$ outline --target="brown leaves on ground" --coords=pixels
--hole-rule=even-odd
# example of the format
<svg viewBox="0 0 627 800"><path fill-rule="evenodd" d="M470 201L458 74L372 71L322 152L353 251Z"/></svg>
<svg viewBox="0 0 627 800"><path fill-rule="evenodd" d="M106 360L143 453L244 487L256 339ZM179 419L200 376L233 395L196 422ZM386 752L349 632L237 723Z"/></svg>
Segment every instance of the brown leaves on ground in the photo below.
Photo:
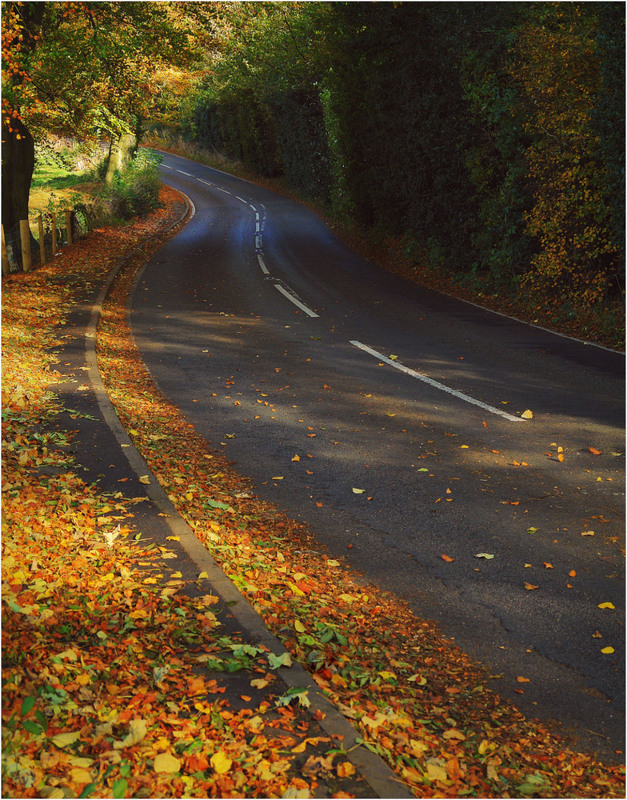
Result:
<svg viewBox="0 0 627 800"><path fill-rule="evenodd" d="M252 652L222 634L211 604L182 594L175 563L138 551L133 541L132 501L121 492L106 498L75 475L60 442L37 434L35 424L55 409L44 388L51 380L50 363L37 342L51 343L52 308L69 308L74 296L65 279L71 264L85 280L100 281L108 266L96 237L82 263L78 249L65 256L63 265L9 280L4 294L5 310L5 434L3 570L4 721L5 796L243 796L309 796L328 774L350 779L353 766L336 750L307 754L315 739L288 700L273 716L265 707L234 709L224 704L220 679L204 677L190 656L190 644L201 641L204 664L240 658L259 686L271 677L271 654ZM433 625L415 618L401 602L373 587L365 587L340 563L319 552L310 531L252 496L251 488L157 391L140 362L126 324L125 301L140 260L136 259L118 279L105 309L99 335L100 367L119 415L155 475L196 534L323 691L360 730L365 746L382 756L417 796L623 796L623 768L598 763L591 756L571 752L541 724L529 721L489 689L468 657L441 637ZM288 772L289 760L305 742L300 777ZM33 300L33 314L28 313L22 290Z"/></svg>

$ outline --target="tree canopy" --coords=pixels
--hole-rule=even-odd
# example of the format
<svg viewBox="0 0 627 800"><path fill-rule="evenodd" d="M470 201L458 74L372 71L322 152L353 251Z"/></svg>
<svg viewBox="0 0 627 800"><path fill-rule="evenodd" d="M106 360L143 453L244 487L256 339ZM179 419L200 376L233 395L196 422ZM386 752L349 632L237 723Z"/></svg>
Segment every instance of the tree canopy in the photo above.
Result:
<svg viewBox="0 0 627 800"><path fill-rule="evenodd" d="M2 108L5 182L8 175L12 176L10 195L3 193L3 224L11 228L17 220L26 218L34 139L52 131L82 137L107 136L112 144L111 155L120 155L120 141L129 136L133 144L138 126L147 115L153 117L169 105L165 97L172 77L193 76L193 66L202 56L207 45L207 15L214 13L210 4L141 2L9 2L3 4L2 34L3 76Z"/></svg>
<svg viewBox="0 0 627 800"><path fill-rule="evenodd" d="M324 203L331 212L351 220L378 238L392 240L416 261L452 271L462 283L534 293L595 303L624 288L624 7L617 3L221 3L213 26L219 43L193 109L182 121L202 146L223 152L268 175L283 175L293 188Z"/></svg>

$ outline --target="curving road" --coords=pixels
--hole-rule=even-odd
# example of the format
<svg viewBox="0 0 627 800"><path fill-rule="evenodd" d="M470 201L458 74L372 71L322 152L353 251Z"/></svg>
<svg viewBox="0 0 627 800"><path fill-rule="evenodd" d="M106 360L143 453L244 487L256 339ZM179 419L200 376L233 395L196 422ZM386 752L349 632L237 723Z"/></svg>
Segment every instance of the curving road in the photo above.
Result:
<svg viewBox="0 0 627 800"><path fill-rule="evenodd" d="M443 632L487 667L491 686L532 716L559 720L586 747L607 756L624 745L624 356L544 331L414 285L387 273L345 248L315 213L268 190L182 158L166 154L162 168L164 181L187 194L196 208L192 221L149 262L133 295L132 329L147 365L161 389L181 408L198 430L254 481L258 492L313 528L331 555L343 557L365 577L404 598L418 615L440 621Z"/></svg>

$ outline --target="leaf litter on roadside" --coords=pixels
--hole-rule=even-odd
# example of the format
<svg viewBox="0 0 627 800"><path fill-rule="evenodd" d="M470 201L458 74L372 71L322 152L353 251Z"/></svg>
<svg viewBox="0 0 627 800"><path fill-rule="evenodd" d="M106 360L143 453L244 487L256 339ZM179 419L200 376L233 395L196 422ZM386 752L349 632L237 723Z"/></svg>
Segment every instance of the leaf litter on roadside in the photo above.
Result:
<svg viewBox="0 0 627 800"><path fill-rule="evenodd" d="M190 676L189 643L202 642L201 663L226 670L239 656L250 668L257 659L223 636L212 608L177 591L163 593L163 564L132 544L132 521L109 546L95 522L112 503L69 470L43 480L31 465L55 452L51 444L31 441L29 410L45 406L42 381L22 379L20 359L9 359L8 408L15 418L8 431L3 550L5 789L6 796L100 796L105 789L114 796L224 796L304 796L330 771L349 776L352 768L338 749L306 758L299 778L287 777L287 753L311 737L297 727L295 703L279 704L276 723L265 708L227 708L221 703L220 680ZM134 274L131 268L121 275L106 306L99 336L100 366L116 409L154 474L194 531L290 651L342 713L359 727L365 746L382 756L417 796L623 796L623 769L568 750L545 726L527 719L485 686L485 676L430 623L415 618L400 601L355 579L348 570L319 552L310 531L254 497L251 488L155 389L135 350L126 325L125 302ZM16 321L23 297L43 271L10 282ZM35 347L25 360L25 371L41 369L42 355ZM273 679L268 660L252 681ZM117 498L122 517L133 513L127 497ZM65 469L64 451L57 457Z"/></svg>

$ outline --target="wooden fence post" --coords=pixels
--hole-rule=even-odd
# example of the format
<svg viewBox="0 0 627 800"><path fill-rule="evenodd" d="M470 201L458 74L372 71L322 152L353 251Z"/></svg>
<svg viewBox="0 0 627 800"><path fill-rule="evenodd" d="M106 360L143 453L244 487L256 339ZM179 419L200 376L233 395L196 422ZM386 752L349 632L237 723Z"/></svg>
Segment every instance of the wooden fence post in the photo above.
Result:
<svg viewBox="0 0 627 800"><path fill-rule="evenodd" d="M8 259L8 254L6 244L4 229L2 224L1 229L2 263L2 274L6 275L10 273L10 267Z"/></svg>
<svg viewBox="0 0 627 800"><path fill-rule="evenodd" d="M66 210L65 212L67 231L67 235L68 245L72 245L71 212L72 214L71 210Z"/></svg>
<svg viewBox="0 0 627 800"><path fill-rule="evenodd" d="M20 220L20 232L22 256L22 267L24 272L29 272L32 266L31 257L30 228L28 220Z"/></svg>
<svg viewBox="0 0 627 800"><path fill-rule="evenodd" d="M52 229L52 252L53 256L56 254L58 249L57 244L57 236L56 217L56 213L51 211Z"/></svg>
<svg viewBox="0 0 627 800"><path fill-rule="evenodd" d="M43 217L41 213L38 216L39 245L40 253L40 263L43 267L46 263L46 257L44 236Z"/></svg>

